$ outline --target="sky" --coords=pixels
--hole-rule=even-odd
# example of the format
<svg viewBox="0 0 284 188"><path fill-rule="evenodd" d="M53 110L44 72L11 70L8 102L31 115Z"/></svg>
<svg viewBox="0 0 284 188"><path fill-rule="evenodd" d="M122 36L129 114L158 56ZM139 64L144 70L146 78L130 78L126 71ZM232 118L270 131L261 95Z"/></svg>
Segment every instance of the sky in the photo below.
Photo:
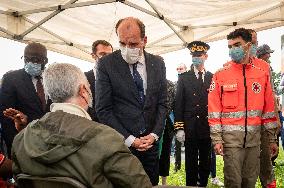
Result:
<svg viewBox="0 0 284 188"><path fill-rule="evenodd" d="M26 45L21 43L6 39L0 37L0 77L2 77L7 71L19 69L23 68L24 64L22 57ZM271 55L272 68L277 72L279 72L281 68L281 36L284 35L284 27L280 27L258 32L258 45L267 44L270 46L272 50L276 50ZM217 70L222 67L223 64L230 60L229 55L228 56L229 51L227 47L227 40L222 40L218 41L209 43L210 49L208 52L208 58L205 64L205 69L213 73ZM174 81L178 80L177 79L177 74L176 69L179 64L183 63L190 67L191 61L191 57L188 49L181 50L161 55L164 59L167 71L167 79ZM85 72L93 68L93 64L92 63L60 54L48 50L48 55L49 63L59 62L63 63L70 63L78 66L81 70Z"/></svg>

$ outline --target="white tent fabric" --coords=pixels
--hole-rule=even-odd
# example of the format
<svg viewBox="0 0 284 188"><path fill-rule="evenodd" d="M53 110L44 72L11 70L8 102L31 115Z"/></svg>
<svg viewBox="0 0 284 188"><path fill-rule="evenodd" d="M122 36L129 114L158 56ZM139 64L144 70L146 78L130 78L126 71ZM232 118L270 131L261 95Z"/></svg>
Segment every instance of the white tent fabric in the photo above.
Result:
<svg viewBox="0 0 284 188"><path fill-rule="evenodd" d="M35 41L43 43L50 50L85 60L92 61L90 54L92 42L99 39L103 39L108 41L113 44L114 48L118 48L118 42L115 30L115 24L119 19L130 16L139 18L146 25L146 33L148 40L146 50L155 54L161 54L185 48L186 44L194 40L200 40L209 42L225 38L229 32L239 27L251 28L259 31L284 25L284 0L176 0L0 0L0 37L3 37L23 42Z"/></svg>

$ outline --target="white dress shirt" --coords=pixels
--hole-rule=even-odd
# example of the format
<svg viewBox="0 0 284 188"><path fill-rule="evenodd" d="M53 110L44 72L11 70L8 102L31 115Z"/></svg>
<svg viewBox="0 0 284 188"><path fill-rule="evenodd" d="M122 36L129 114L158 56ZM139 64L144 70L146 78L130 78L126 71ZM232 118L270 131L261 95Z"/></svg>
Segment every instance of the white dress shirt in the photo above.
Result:
<svg viewBox="0 0 284 188"><path fill-rule="evenodd" d="M144 95L146 95L147 85L147 79L146 64L144 54L144 52L138 61L137 67L137 71L138 71L143 81ZM125 141L125 145L129 147L130 147L136 138L132 135L130 135ZM160 138L154 133L150 133L155 139L156 141ZM129 66L132 76L133 74L133 65L129 64Z"/></svg>
<svg viewBox="0 0 284 188"><path fill-rule="evenodd" d="M199 75L199 73L198 75L199 70L196 70L198 69L194 66L193 65L194 69L194 72L197 79L198 79ZM204 68L201 72L202 72L202 79L204 83L205 72L206 72Z"/></svg>

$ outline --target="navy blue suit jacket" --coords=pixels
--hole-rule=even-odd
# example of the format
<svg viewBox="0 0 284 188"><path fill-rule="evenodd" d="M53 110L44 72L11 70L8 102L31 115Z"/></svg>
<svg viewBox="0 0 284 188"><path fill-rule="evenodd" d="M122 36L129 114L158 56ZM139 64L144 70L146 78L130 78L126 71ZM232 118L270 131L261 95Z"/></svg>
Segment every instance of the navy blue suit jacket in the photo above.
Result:
<svg viewBox="0 0 284 188"><path fill-rule="evenodd" d="M109 55L101 58L97 68L96 87L95 89L96 93L95 105L98 118L101 123L111 126L126 138L131 135L138 137L143 126L145 126L146 130L145 134L154 133L160 137L163 131L166 112L167 89L165 65L161 57L144 52L147 76L147 87L144 106L139 103L139 96L138 91L131 74L129 66L122 58L120 50L118 50Z"/></svg>

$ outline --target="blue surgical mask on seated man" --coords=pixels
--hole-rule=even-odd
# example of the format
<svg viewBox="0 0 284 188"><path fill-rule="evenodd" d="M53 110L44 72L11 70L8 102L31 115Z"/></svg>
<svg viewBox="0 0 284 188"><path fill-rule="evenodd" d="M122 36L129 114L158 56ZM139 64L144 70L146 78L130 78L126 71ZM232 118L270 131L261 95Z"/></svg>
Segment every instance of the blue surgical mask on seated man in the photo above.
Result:
<svg viewBox="0 0 284 188"><path fill-rule="evenodd" d="M27 62L24 67L25 71L30 75L33 76L37 76L41 75L43 71L42 68L42 64L35 63L29 62Z"/></svg>

